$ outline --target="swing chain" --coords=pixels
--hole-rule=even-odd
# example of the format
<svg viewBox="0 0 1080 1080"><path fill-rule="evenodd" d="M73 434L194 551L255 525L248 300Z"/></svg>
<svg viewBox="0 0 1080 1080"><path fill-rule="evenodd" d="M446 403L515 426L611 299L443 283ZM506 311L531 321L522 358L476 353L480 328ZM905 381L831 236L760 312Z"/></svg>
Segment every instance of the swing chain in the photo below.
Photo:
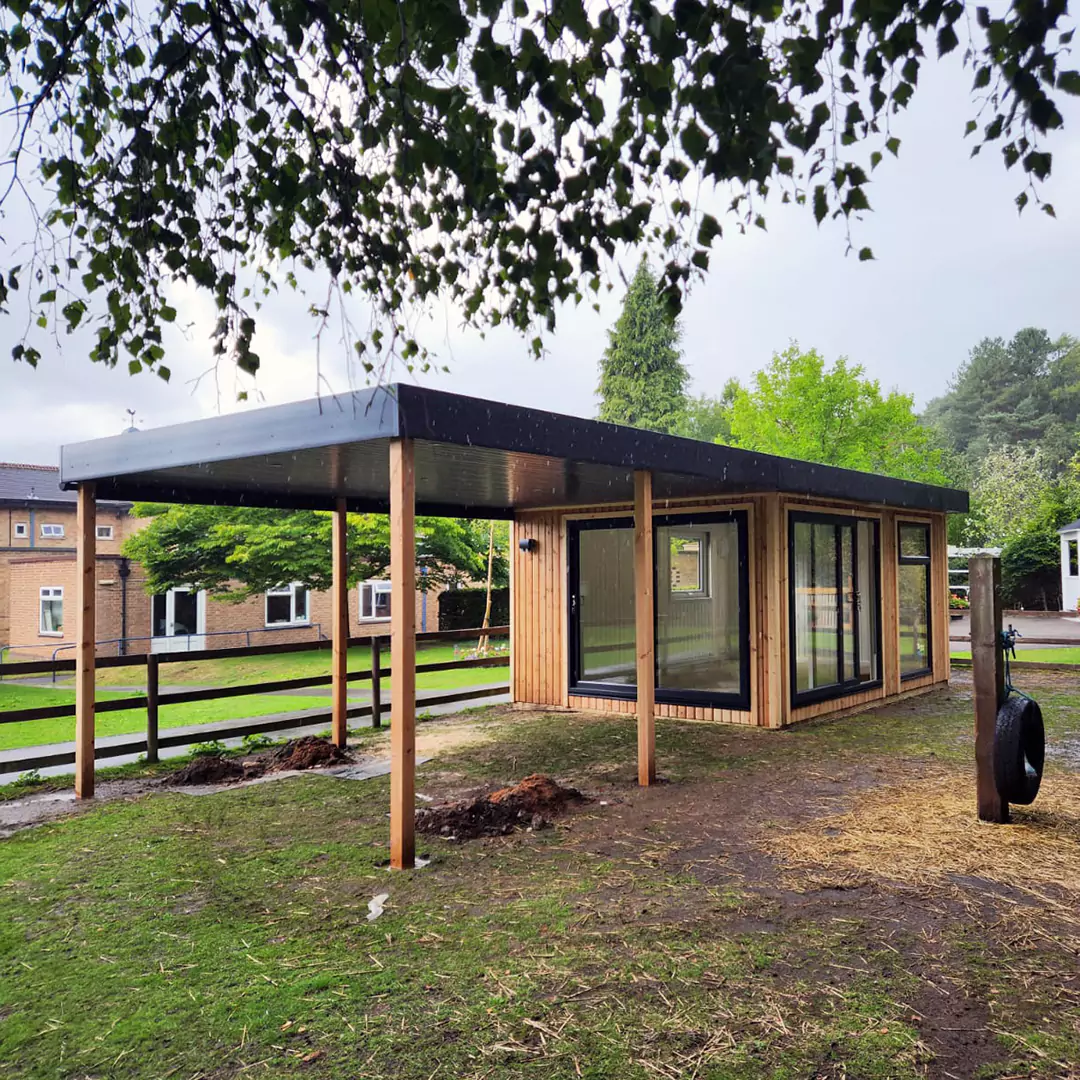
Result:
<svg viewBox="0 0 1080 1080"><path fill-rule="evenodd" d="M1012 684L1011 680L1010 657L1016 659L1016 640L1024 636L1010 624L1008 628L1000 632L999 644L1003 651L1004 661L1004 686L1006 698L1013 694L1031 700L1029 696Z"/></svg>

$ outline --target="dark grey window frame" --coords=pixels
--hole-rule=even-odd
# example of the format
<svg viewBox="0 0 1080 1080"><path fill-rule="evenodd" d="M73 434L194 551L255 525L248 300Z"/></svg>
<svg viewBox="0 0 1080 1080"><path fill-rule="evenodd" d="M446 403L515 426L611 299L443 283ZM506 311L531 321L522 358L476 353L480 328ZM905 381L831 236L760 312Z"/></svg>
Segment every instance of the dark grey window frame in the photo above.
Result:
<svg viewBox="0 0 1080 1080"><path fill-rule="evenodd" d="M655 701L661 704L677 704L729 709L735 711L749 711L751 699L749 546L748 541L748 516L745 510L670 515L653 516L654 548L657 529L666 526L691 527L732 521L737 525L739 584L740 689L736 694L665 688L660 685L658 666L654 657L656 678ZM579 557L578 538L581 532L597 529L634 529L633 519L626 517L591 519L572 519L568 521L567 568L569 676L568 692L572 695L617 700L637 700L637 685L580 680L579 635L577 600L579 593ZM656 594L656 561L654 557L654 598ZM654 603L654 638L656 633L657 611Z"/></svg>
<svg viewBox="0 0 1080 1080"><path fill-rule="evenodd" d="M925 667L900 674L901 682L924 678L933 673L934 656L933 635L934 616L932 601L932 580L933 576L932 537L931 525L927 522L915 521L906 521L898 519L896 523L897 577L897 667L901 666L900 636L899 567L906 565L926 566L925 598L927 617L927 655L928 663ZM903 556L901 545L901 531L905 528L917 528L924 531L926 536L926 556Z"/></svg>
<svg viewBox="0 0 1080 1080"><path fill-rule="evenodd" d="M878 518L861 515L838 515L805 511L788 511L788 628L789 684L793 708L849 696L883 686L882 579L880 532L882 524ZM840 544L838 532L836 539L837 556L835 573L838 601L836 641L838 682L802 692L798 689L796 643L795 572L795 525L801 523L832 525L837 529L846 526L857 526L859 522L866 522L873 527L872 564L874 568L875 636L878 664L878 678L869 681L843 680L843 626L839 608L839 598L842 594ZM853 566L858 563L858 530L854 527L852 537L852 554ZM859 660L858 633L855 637L855 666L857 671Z"/></svg>

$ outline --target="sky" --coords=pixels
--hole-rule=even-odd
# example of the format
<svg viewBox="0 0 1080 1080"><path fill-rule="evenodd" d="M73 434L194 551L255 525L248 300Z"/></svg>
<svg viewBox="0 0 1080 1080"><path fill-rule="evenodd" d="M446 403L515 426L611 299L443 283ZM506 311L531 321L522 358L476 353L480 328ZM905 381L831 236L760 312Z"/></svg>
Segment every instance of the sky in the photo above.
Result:
<svg viewBox="0 0 1080 1080"><path fill-rule="evenodd" d="M843 354L884 385L914 395L917 408L947 389L949 378L977 342L988 335L1008 337L1026 325L1080 335L1080 282L1076 270L1080 237L1080 106L1066 112L1066 127L1046 145L1054 154L1053 178L1039 193L1057 209L1053 220L1033 206L1018 216L1013 200L1025 183L1020 171L1007 172L994 148L973 159L962 131L972 112L969 73L953 58L925 64L913 104L891 124L901 143L900 157L880 164L868 192L874 211L852 226L855 247L872 246L876 261L863 263L849 253L843 225L828 221L818 228L808 208L775 204L766 209L768 228L740 235L730 221L714 250L708 278L695 284L682 315L682 347L696 393L719 394L728 377L744 380L794 340L833 359ZM347 390L360 381L346 362L346 349L329 334L316 360L315 325L306 312L308 300L282 292L259 314L255 346L263 365L255 382L212 366L210 332L215 314L208 299L181 289L174 296L180 327L165 343L172 381L91 364L85 338L61 338L35 369L7 359L23 328L10 316L0 317L0 460L56 465L61 444L118 433L131 423L144 428ZM533 360L526 340L505 328L485 335L464 327L455 311L441 311L433 333L440 360L450 371L412 376L400 369L393 377L476 396L588 417L595 415L598 363L619 310L623 288L620 281L595 312L588 306L563 308L543 359ZM618 262L629 279L639 253L626 250ZM8 218L0 231L9 244L21 224ZM250 390L247 402L237 401L239 390Z"/></svg>

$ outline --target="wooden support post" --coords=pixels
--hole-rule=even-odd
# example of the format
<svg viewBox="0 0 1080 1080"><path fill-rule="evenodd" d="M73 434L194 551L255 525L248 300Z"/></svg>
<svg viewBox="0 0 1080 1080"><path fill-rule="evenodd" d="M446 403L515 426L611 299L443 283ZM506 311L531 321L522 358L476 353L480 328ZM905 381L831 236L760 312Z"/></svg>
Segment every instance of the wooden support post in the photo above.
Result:
<svg viewBox="0 0 1080 1080"><path fill-rule="evenodd" d="M147 703L147 744L146 759L148 763L155 763L159 761L158 735L159 729L159 656L150 653L147 657L146 673L147 679L146 691Z"/></svg>
<svg viewBox="0 0 1080 1080"><path fill-rule="evenodd" d="M87 482L78 485L77 526L76 655L75 685L76 701L75 793L77 798L92 798L94 793L95 724L94 711L95 707L96 577L96 515L94 483Z"/></svg>
<svg viewBox="0 0 1080 1080"><path fill-rule="evenodd" d="M1002 614L999 559L991 556L973 556L969 562L971 644L974 691L976 775L978 818L983 821L1004 823L1009 821L1009 807L997 791L994 772L994 748L997 714L1005 696L1003 653L1001 645ZM934 613L941 617L947 617L946 613Z"/></svg>
<svg viewBox="0 0 1080 1080"><path fill-rule="evenodd" d="M381 638L377 635L371 638L371 715L373 728L380 728L382 711L381 698Z"/></svg>
<svg viewBox="0 0 1080 1080"><path fill-rule="evenodd" d="M347 741L348 686L347 682L349 623L348 600L347 515L345 498L340 498L336 500L332 529L332 660L331 672L332 684L332 737L335 745L344 748Z"/></svg>
<svg viewBox="0 0 1080 1080"><path fill-rule="evenodd" d="M652 509L652 477L650 472L638 470L634 475L635 500L634 505L635 546L634 571L636 638L638 755L639 784L646 787L656 781L655 751L654 556Z"/></svg>
<svg viewBox="0 0 1080 1080"><path fill-rule="evenodd" d="M415 491L414 448L412 440L395 438L390 445L391 667L391 868L405 869L414 867L415 764L416 616L415 583Z"/></svg>

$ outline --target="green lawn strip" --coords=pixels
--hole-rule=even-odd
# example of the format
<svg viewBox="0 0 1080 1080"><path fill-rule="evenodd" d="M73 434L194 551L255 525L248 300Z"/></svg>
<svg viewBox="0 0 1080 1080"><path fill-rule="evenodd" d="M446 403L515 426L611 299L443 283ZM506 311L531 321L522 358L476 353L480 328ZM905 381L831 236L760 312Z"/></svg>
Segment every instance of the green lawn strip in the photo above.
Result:
<svg viewBox="0 0 1080 1080"><path fill-rule="evenodd" d="M232 686L263 681L330 675L331 652L327 650L193 661L182 660L160 664L160 681L163 686L198 685ZM461 672L441 672L418 675L418 685L422 688L438 689L471 684L453 680L466 679L474 683L508 678L508 667L491 669L474 669ZM454 644L421 645L417 651L417 664L464 660L477 643L470 640ZM143 667L132 667L99 669L98 684L102 686L142 685L146 679ZM350 648L348 663L350 671L369 670L371 663L370 646ZM390 666L389 648L383 647L381 660L384 668ZM368 688L367 680L349 685Z"/></svg>
<svg viewBox="0 0 1080 1080"><path fill-rule="evenodd" d="M300 695L274 694L270 695L248 695L226 699L163 706L159 712L160 728L205 724L219 721L248 718L307 709L330 708L331 697ZM74 717L0 724L0 750L74 740ZM72 690L20 686L0 682L0 715L9 710L71 704L75 701ZM146 709L132 709L98 714L95 719L96 735L101 736L128 734L146 731ZM114 698L128 696L117 692L103 692L103 697Z"/></svg>
<svg viewBox="0 0 1080 1080"><path fill-rule="evenodd" d="M1015 658L1009 657L1017 662L1043 662L1061 664L1080 664L1080 647L1061 647L1018 649ZM971 655L970 648L950 653L953 658L970 659Z"/></svg>

